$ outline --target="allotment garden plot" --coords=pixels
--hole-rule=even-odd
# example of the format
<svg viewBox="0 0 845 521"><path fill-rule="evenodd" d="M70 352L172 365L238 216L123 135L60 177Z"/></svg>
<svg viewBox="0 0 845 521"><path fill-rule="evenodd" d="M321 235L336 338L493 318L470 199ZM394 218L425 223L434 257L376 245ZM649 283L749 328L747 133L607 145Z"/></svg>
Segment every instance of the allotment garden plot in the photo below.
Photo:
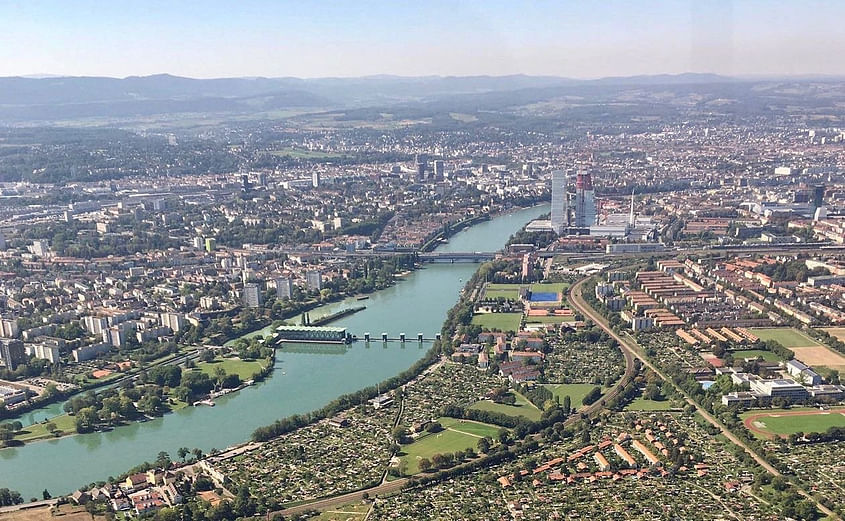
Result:
<svg viewBox="0 0 845 521"><path fill-rule="evenodd" d="M387 467L390 458L391 436L390 432L397 410L395 406L376 410L364 406L344 413L348 426L340 426L324 420L278 437L249 452L214 464L215 468L237 485L247 485L252 495L267 501L273 500L284 503L320 497L358 489L378 482Z"/></svg>

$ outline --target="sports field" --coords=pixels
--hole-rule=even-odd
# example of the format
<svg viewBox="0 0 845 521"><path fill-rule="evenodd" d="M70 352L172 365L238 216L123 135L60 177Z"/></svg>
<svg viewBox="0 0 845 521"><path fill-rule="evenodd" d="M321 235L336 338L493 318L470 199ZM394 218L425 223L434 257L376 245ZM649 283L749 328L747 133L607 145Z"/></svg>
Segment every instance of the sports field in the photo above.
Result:
<svg viewBox="0 0 845 521"><path fill-rule="evenodd" d="M837 339L841 341L845 341L845 328L839 328L833 327L831 328L821 328L825 331L830 335Z"/></svg>
<svg viewBox="0 0 845 521"><path fill-rule="evenodd" d="M825 346L818 345L810 347L801 347L791 348L795 356L795 358L812 367L825 367L841 371L845 370L845 356Z"/></svg>
<svg viewBox="0 0 845 521"><path fill-rule="evenodd" d="M568 289L569 285L568 283L533 283L530 287L531 293L564 293Z"/></svg>
<svg viewBox="0 0 845 521"><path fill-rule="evenodd" d="M823 432L832 427L845 427L845 408L841 407L828 410L822 410L811 408L779 409L767 411L750 411L742 414L743 421L746 428L758 437L771 439L777 436L785 437L795 432Z"/></svg>
<svg viewBox="0 0 845 521"><path fill-rule="evenodd" d="M477 324L484 328L491 330L496 329L503 331L518 331L522 318L522 313L485 313L483 314L476 314L472 319L472 324Z"/></svg>
<svg viewBox="0 0 845 521"><path fill-rule="evenodd" d="M434 454L452 453L470 448L476 449L479 438L488 437L495 439L501 427L499 427L483 423L444 417L437 420L444 428L442 432L428 434L408 445L402 446L403 455L401 459L405 465L405 474L416 474L420 472L418 465L419 460L423 458L431 459Z"/></svg>
<svg viewBox="0 0 845 521"><path fill-rule="evenodd" d="M511 300L518 300L520 285L518 284L498 284L488 283L485 288L485 298L490 299L495 299L500 297Z"/></svg>
<svg viewBox="0 0 845 521"><path fill-rule="evenodd" d="M532 421L538 421L541 416L541 411L528 401L521 394L515 393L516 401L514 405L510 405L498 403L488 400L484 400L477 402L471 406L472 409L489 411L504 414L510 416L521 416ZM577 404L572 400L573 405Z"/></svg>
<svg viewBox="0 0 845 521"><path fill-rule="evenodd" d="M774 340L780 343L787 348L799 347L818 346L818 343L801 332L793 328L755 328L750 331L762 340Z"/></svg>
<svg viewBox="0 0 845 521"><path fill-rule="evenodd" d="M734 359L735 360L740 360L748 358L757 359L755 358L762 357L763 361L776 362L784 360L774 353L769 351L752 349L753 350L746 350L732 351L730 352Z"/></svg>
<svg viewBox="0 0 845 521"><path fill-rule="evenodd" d="M810 338L803 333L792 328L763 328L761 329L753 329L753 333L763 340L776 340L792 351L796 359L812 367L823 366L839 370L845 370L845 356Z"/></svg>

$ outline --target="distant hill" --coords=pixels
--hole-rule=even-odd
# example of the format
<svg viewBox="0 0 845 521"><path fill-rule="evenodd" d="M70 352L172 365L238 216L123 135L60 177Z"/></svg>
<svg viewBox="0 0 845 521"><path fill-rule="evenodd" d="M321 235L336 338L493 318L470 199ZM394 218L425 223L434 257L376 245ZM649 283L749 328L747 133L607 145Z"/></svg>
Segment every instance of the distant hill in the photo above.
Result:
<svg viewBox="0 0 845 521"><path fill-rule="evenodd" d="M256 113L284 109L340 109L417 102L434 102L459 95L482 95L549 91L569 87L651 85L675 85L734 82L738 80L711 74L692 74L641 76L582 80L549 76L510 75L506 76L438 76L408 77L380 75L356 78L238 78L196 79L163 74L148 76L134 76L120 79L104 77L0 77L0 122L43 121L92 117L128 117L189 112L236 113Z"/></svg>

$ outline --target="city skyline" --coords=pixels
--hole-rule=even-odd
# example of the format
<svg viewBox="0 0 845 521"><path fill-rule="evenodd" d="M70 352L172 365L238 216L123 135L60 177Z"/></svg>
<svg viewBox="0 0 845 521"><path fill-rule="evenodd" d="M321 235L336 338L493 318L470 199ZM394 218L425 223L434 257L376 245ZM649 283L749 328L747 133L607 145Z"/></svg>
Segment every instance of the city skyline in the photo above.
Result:
<svg viewBox="0 0 845 521"><path fill-rule="evenodd" d="M845 44L836 22L845 16L845 7L829 2L794 3L749 1L701 3L687 2L606 3L599 6L567 3L543 6L469 2L454 5L436 2L415 6L379 2L351 5L276 3L256 0L232 7L221 2L179 3L150 2L139 5L119 1L104 6L91 1L74 3L73 9L58 2L16 3L0 6L0 18L6 21L0 47L0 76L39 75L123 77L164 73L199 78L226 77L352 77L385 74L408 76L447 75L547 75L587 79L611 76L695 72L708 72L733 76L760 75L845 75L845 59L832 59L829 51ZM790 20L786 30L781 21Z"/></svg>

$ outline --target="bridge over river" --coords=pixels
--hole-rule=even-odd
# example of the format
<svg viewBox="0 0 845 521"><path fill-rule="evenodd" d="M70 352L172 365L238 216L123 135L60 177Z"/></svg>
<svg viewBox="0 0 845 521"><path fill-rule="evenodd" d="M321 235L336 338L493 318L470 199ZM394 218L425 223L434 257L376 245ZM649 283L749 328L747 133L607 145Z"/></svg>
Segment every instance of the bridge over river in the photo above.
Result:
<svg viewBox="0 0 845 521"><path fill-rule="evenodd" d="M461 289L477 269L473 261L492 254L475 254L503 248L506 238L532 219L550 210L547 205L495 217L458 233L434 252L448 255L437 256L425 269L414 271L389 288L371 294L364 310L344 317L333 323L361 336L368 331L373 333L369 349L363 340L335 352L320 351L316 346L283 348L277 351L275 370L265 381L215 400L216 407L186 407L147 422L120 426L109 432L84 434L0 450L0 486L18 490L25 498L40 497L45 487L52 495L66 494L83 485L116 476L145 461L154 461L161 450L175 457L180 447L199 448L207 453L213 448L221 449L247 440L255 429L281 418L318 409L340 396L386 380L404 371L425 354L429 340L420 349L417 336L421 331L427 339L439 332L448 311L457 300ZM327 314L362 304L354 299L328 304L323 312ZM381 341L382 331L395 339L402 331L408 334L405 344L389 340L386 344ZM45 417L45 410L31 414L38 422ZM60 413L62 404L56 403L49 409Z"/></svg>

